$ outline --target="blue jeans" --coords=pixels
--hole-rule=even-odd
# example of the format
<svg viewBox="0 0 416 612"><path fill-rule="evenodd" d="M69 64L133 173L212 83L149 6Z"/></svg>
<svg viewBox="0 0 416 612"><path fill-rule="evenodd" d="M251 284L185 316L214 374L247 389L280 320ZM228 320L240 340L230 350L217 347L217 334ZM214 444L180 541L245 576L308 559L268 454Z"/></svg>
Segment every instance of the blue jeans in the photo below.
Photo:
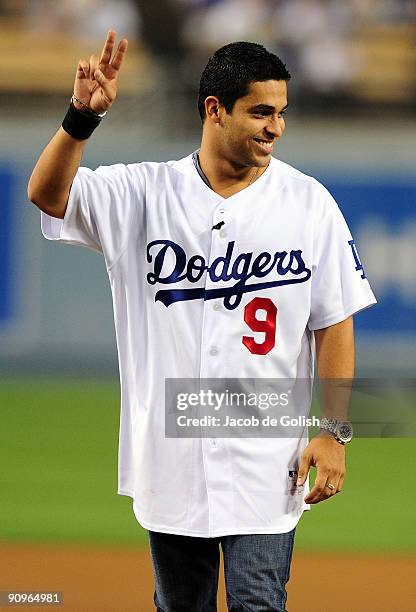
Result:
<svg viewBox="0 0 416 612"><path fill-rule="evenodd" d="M285 587L289 577L295 529L287 533L274 534L232 535L214 538L192 537L149 531L149 541L155 579L155 588L154 601L158 612L216 612L220 554L219 544L223 550L225 580L228 610L232 612L284 612L287 595Z"/></svg>

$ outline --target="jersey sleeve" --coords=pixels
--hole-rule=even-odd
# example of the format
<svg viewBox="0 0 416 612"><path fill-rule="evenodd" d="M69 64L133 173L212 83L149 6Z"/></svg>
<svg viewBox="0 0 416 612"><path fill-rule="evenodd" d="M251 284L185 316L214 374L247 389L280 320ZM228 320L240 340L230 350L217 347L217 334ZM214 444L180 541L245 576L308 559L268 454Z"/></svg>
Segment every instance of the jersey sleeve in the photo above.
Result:
<svg viewBox="0 0 416 612"><path fill-rule="evenodd" d="M357 249L347 224L336 202L323 187L323 213L315 227L314 252L312 269L311 300L311 306L308 326L310 330L322 329L340 322L352 315L376 303L376 299L372 291L358 255Z"/></svg>
<svg viewBox="0 0 416 612"><path fill-rule="evenodd" d="M110 268L118 259L126 247L133 229L137 226L144 203L144 181L137 168L141 164L117 165L100 167L93 171L87 168L79 168L71 187L67 208L63 219L54 218L43 212L41 214L41 229L45 238L68 244L83 246L104 255L107 267Z"/></svg>

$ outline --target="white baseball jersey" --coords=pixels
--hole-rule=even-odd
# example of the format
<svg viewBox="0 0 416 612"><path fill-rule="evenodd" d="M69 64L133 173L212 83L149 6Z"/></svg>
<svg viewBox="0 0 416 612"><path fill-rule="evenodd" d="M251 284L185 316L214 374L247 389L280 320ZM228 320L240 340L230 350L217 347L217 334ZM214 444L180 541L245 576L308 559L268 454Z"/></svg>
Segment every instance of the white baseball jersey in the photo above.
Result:
<svg viewBox="0 0 416 612"><path fill-rule="evenodd" d="M166 378L313 378L314 330L333 325L376 302L359 260L350 232L336 203L321 184L273 157L267 169L253 184L225 200L204 183L190 156L178 161L99 167L96 171L80 168L73 183L64 220L59 220L42 213L42 231L46 238L69 244L82 245L103 254L111 285L121 381L121 416L119 450L119 494L131 496L136 517L143 528L168 533L204 537L238 534L287 532L295 526L306 506L307 485L301 495L294 495L288 486L288 473L295 469L306 442L305 438L165 438L164 385ZM259 331L260 310L266 311L267 329Z"/></svg>

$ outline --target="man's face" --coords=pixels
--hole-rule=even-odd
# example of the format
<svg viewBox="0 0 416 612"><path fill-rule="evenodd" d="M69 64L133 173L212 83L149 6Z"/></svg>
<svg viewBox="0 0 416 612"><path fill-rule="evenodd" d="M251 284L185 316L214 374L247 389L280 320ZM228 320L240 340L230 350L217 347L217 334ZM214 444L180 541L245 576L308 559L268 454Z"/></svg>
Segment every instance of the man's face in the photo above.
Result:
<svg viewBox="0 0 416 612"><path fill-rule="evenodd" d="M231 113L226 113L223 107L221 126L219 134L221 152L227 160L238 166L264 167L268 165L276 140L281 137L285 129L284 112L287 107L287 85L285 81L268 80L268 81L251 83L248 94L237 100Z"/></svg>

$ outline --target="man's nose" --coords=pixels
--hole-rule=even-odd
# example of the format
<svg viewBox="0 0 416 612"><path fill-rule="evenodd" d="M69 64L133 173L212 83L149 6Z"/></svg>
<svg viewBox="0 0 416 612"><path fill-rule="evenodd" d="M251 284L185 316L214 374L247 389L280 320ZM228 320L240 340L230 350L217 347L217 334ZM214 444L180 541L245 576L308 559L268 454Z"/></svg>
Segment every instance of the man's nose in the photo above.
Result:
<svg viewBox="0 0 416 612"><path fill-rule="evenodd" d="M266 125L266 130L268 133L272 135L276 138L280 138L282 135L284 131L284 124L282 119L278 118L271 120L267 126Z"/></svg>

